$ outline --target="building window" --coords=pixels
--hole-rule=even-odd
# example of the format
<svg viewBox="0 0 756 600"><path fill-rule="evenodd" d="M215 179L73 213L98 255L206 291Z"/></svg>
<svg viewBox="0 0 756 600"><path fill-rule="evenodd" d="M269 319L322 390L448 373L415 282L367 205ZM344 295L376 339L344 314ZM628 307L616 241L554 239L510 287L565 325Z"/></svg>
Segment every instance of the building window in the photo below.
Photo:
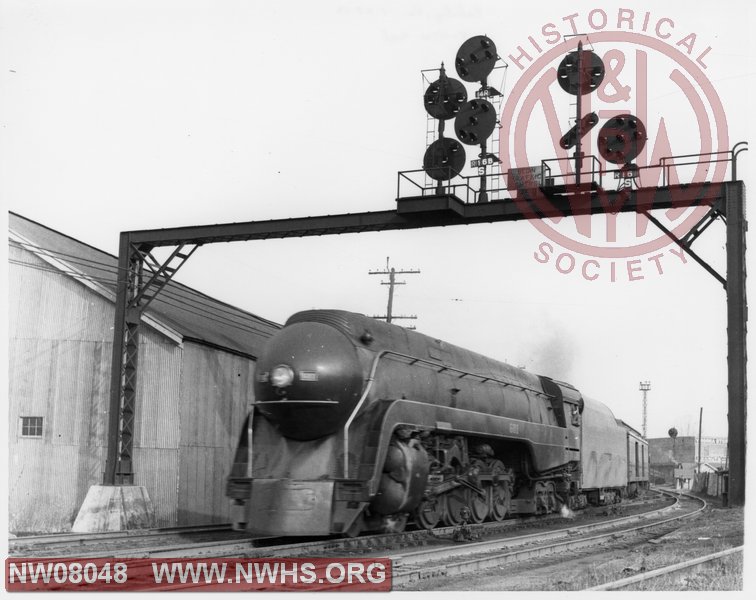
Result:
<svg viewBox="0 0 756 600"><path fill-rule="evenodd" d="M21 417L21 437L42 437L43 427L43 417Z"/></svg>

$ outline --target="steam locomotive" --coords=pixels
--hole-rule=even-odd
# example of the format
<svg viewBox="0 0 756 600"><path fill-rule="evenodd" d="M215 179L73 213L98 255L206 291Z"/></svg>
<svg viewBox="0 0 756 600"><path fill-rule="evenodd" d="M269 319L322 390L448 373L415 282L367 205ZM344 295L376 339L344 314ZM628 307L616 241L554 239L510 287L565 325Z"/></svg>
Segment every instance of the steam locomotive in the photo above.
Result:
<svg viewBox="0 0 756 600"><path fill-rule="evenodd" d="M243 427L225 492L232 501L233 527L263 535L355 535L362 531L397 531L411 522L422 528L501 520L510 515L544 514L593 504L614 503L648 485L648 444L637 431L615 417L607 406L584 397L574 386L522 370L428 336L358 314L336 310L314 310L297 313L270 340L256 367L254 406Z"/></svg>

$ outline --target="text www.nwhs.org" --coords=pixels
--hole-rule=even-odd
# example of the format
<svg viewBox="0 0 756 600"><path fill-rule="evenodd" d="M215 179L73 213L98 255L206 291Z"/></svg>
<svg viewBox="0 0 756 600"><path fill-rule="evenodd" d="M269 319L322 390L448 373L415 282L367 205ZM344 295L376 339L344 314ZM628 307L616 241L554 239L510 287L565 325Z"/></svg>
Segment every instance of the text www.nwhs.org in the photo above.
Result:
<svg viewBox="0 0 756 600"><path fill-rule="evenodd" d="M381 563L330 562L323 569L318 567L313 563L258 562L250 563L236 563L233 578L226 578L228 564L213 562L209 563L199 562L197 563L152 563L155 583L233 583L284 584L291 583L311 584L315 583L344 584L366 583L379 584L386 580L386 566Z"/></svg>
<svg viewBox="0 0 756 600"><path fill-rule="evenodd" d="M152 589L177 589L198 586L215 590L317 590L340 589L372 591L387 591L391 589L391 568L389 559L372 559L367 560L343 559L256 559L252 560L230 559L221 561L179 560L155 561L140 559L126 559L116 562L100 559L54 559L40 560L6 559L6 587L7 591L100 590L119 590L130 591Z"/></svg>

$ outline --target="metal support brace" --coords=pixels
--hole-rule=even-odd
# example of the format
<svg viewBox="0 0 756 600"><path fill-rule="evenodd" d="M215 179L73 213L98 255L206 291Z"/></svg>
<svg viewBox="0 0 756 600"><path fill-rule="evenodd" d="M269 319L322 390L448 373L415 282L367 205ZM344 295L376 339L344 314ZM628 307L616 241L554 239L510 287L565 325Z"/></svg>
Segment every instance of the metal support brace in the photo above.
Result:
<svg viewBox="0 0 756 600"><path fill-rule="evenodd" d="M168 283L178 270L200 245L192 245L188 251L181 252L187 246L182 244L175 249L166 261L162 264L148 251L144 251L137 247L133 249L141 258L145 267L151 272L151 277L147 282L139 286L139 290L132 302L135 306L139 306L142 312Z"/></svg>
<svg viewBox="0 0 756 600"><path fill-rule="evenodd" d="M642 211L642 213L664 233L670 238L692 258L716 279L727 289L727 282L725 278L720 275L717 271L706 262L690 248L690 244L685 242L676 236L657 219L647 211ZM697 234L694 239L699 236Z"/></svg>
<svg viewBox="0 0 756 600"><path fill-rule="evenodd" d="M153 299L169 282L178 270L200 245L194 245L187 251L181 252L185 245L180 245L162 265L150 252L153 246L146 244L133 244L129 232L121 233L120 242L112 361L107 456L104 478L105 485L130 485L134 483L133 446L138 378L139 332L142 314ZM145 266L150 278L145 282Z"/></svg>
<svg viewBox="0 0 756 600"><path fill-rule="evenodd" d="M715 221L720 217L724 222L725 219L718 205L713 206L707 213L686 235L681 238L681 241L686 247L690 247L695 240Z"/></svg>

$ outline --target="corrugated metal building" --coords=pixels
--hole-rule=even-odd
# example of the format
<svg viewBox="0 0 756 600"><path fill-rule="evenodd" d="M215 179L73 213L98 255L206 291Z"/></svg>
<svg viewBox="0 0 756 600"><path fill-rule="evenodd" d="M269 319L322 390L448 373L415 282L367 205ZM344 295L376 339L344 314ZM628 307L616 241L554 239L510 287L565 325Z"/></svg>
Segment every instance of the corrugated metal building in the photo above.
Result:
<svg viewBox="0 0 756 600"><path fill-rule="evenodd" d="M9 218L9 529L13 532L48 532L69 530L90 485L102 483L106 449L117 258L11 212ZM223 484L246 411L252 401L254 361L265 341L280 326L173 282L153 301L144 320L140 348L140 371L135 432L135 484L148 487L159 527L228 521L228 507Z"/></svg>

